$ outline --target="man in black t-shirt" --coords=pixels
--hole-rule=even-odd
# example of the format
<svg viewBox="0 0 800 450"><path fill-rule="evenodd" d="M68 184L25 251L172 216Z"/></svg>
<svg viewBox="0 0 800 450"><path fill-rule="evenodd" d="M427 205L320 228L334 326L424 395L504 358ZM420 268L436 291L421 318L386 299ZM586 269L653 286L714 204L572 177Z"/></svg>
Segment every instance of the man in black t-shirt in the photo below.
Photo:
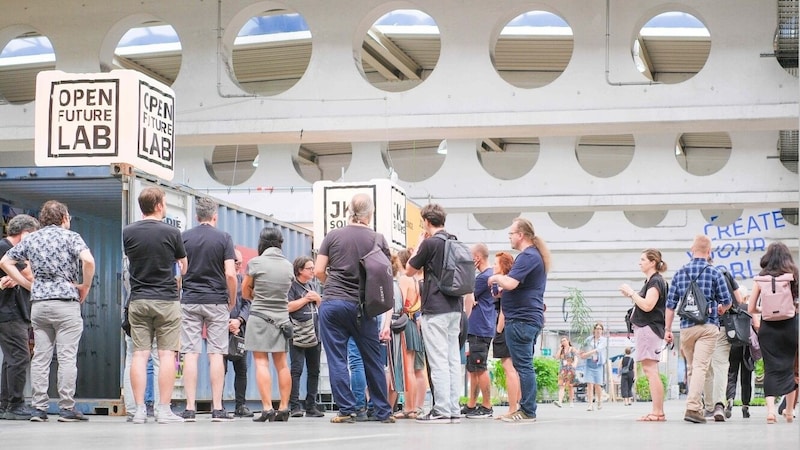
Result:
<svg viewBox="0 0 800 450"><path fill-rule="evenodd" d="M201 197L195 201L195 210L199 225L181 234L189 262L183 282L181 338L181 352L185 354L184 363L184 383L186 398L186 408L183 415L185 421L196 421L196 406L197 368L199 355L202 350L203 332L205 327L208 358L210 365L210 376L212 396L212 421L217 422L230 420L222 404L222 395L225 373L224 357L228 352L230 310L236 306L237 283L234 246L230 234L216 228L218 217L218 205L212 199Z"/></svg>
<svg viewBox="0 0 800 450"><path fill-rule="evenodd" d="M426 414L416 419L420 423L459 423L461 413L459 403L461 392L461 357L459 341L463 303L460 297L448 296L440 291L436 281L441 275L446 241L433 236L442 233L446 238L450 236L444 229L446 214L443 208L437 204L427 204L420 211L423 222L424 236L406 265L406 275L412 276L424 268L424 279L421 308L422 316L421 322L434 399L434 407Z"/></svg>
<svg viewBox="0 0 800 450"><path fill-rule="evenodd" d="M29 341L30 313L30 293L10 279L4 271L0 268L0 349L3 355L2 372L0 376L0 418L11 420L29 420L32 414L25 404L24 390L30 359ZM21 214L12 218L8 223L8 236L0 241L0 258L27 235L39 229L39 221L28 215ZM27 278L32 280L32 274L27 264L18 263L17 267Z"/></svg>
<svg viewBox="0 0 800 450"><path fill-rule="evenodd" d="M144 397L146 382L146 366L150 355L153 339L156 339L161 364L158 378L159 388L159 404L155 410L156 422L161 423L183 422L183 418L174 414L170 407L175 377L175 365L167 362L174 361L176 352L180 350L181 313L176 275L176 263L181 275L186 274L187 262L186 253L179 229L163 222L167 208L165 191L157 187L148 187L143 189L138 198L139 205L143 215L141 220L127 226L123 229L123 240L124 252L129 261L130 287L129 319L134 350L131 368L131 381L136 407L132 423L139 424L147 422L147 413Z"/></svg>

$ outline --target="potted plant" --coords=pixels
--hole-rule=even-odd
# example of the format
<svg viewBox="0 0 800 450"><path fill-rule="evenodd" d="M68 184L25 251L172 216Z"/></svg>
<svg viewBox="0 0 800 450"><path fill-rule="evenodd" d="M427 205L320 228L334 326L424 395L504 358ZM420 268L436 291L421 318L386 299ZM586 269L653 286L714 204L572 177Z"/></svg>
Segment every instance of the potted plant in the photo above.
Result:
<svg viewBox="0 0 800 450"><path fill-rule="evenodd" d="M535 356L533 362L534 370L537 377L537 402L551 400L558 390L558 380L559 362L552 358L540 356ZM505 372L500 359L493 362L492 371L492 381L500 393L502 398L507 399L506 382Z"/></svg>

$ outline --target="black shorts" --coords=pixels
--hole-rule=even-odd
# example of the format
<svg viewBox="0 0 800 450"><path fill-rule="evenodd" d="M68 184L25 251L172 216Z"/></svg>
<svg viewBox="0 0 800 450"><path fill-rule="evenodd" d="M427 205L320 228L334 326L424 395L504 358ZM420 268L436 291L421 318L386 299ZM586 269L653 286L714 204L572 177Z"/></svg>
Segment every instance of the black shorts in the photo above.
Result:
<svg viewBox="0 0 800 450"><path fill-rule="evenodd" d="M506 358L510 357L510 353L506 344L505 339L504 332L499 332L501 333L497 333L493 341L493 358Z"/></svg>
<svg viewBox="0 0 800 450"><path fill-rule="evenodd" d="M466 370L469 372L482 372L487 370L487 361L489 352L489 348L492 338L472 335L468 335L467 340L469 344L469 354L467 355Z"/></svg>

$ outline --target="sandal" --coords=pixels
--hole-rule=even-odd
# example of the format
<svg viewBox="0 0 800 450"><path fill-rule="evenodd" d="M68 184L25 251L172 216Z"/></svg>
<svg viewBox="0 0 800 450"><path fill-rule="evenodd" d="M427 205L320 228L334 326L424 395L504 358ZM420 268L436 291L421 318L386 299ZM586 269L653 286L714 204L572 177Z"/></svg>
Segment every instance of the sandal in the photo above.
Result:
<svg viewBox="0 0 800 450"><path fill-rule="evenodd" d="M659 414L654 414L650 413L637 419L637 421L644 422L662 422L666 421L665 415L663 414L657 415Z"/></svg>
<svg viewBox="0 0 800 450"><path fill-rule="evenodd" d="M774 414L768 414L766 418L767 425L768 424L776 424L777 422L776 418Z"/></svg>
<svg viewBox="0 0 800 450"><path fill-rule="evenodd" d="M786 411L784 411L783 415L788 424L793 422L793 413L790 413Z"/></svg>
<svg viewBox="0 0 800 450"><path fill-rule="evenodd" d="M404 411L398 411L392 416L396 419L410 419L414 420L416 419L418 415L417 411L406 411L402 410Z"/></svg>

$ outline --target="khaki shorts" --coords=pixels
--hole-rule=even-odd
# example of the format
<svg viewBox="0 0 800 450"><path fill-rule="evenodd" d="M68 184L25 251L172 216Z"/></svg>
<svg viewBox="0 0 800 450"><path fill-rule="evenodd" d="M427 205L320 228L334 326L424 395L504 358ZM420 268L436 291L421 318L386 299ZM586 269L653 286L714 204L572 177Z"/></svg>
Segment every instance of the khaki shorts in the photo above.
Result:
<svg viewBox="0 0 800 450"><path fill-rule="evenodd" d="M151 351L153 339L157 340L158 350L173 351L180 351L181 314L180 303L176 301L139 299L130 302L129 311L129 321L131 325L131 336L134 351Z"/></svg>
<svg viewBox="0 0 800 450"><path fill-rule="evenodd" d="M227 304L182 304L181 347L181 353L202 353L203 328L205 324L206 333L207 349L207 354L220 354L227 355L228 351L229 333L228 328L230 313Z"/></svg>

